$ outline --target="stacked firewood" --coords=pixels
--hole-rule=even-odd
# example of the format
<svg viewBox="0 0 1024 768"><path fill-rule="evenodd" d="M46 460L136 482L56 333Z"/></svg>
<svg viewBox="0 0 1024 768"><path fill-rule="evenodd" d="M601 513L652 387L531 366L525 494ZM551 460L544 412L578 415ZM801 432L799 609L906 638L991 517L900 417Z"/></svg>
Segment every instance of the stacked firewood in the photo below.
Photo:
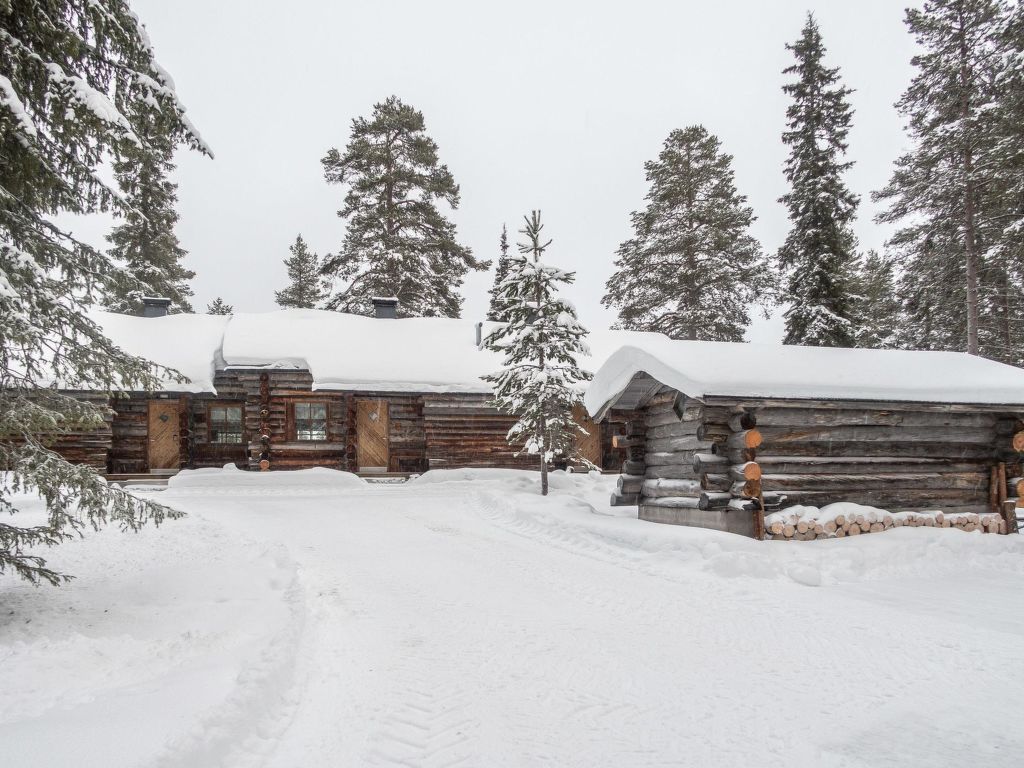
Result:
<svg viewBox="0 0 1024 768"><path fill-rule="evenodd" d="M979 531L985 533L1006 533L1006 521L998 514L958 514L946 515L941 512L931 513L885 513L881 512L845 515L841 514L825 519L819 519L796 512L783 511L771 514L766 519L766 538L793 540L803 540L846 537L878 532L899 527L920 527L957 528L964 531Z"/></svg>

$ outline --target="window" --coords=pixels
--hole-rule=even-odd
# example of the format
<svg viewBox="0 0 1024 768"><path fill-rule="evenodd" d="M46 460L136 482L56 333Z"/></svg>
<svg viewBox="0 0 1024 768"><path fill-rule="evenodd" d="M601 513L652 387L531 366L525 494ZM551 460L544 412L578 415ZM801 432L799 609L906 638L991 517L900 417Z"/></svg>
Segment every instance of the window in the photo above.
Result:
<svg viewBox="0 0 1024 768"><path fill-rule="evenodd" d="M208 413L208 427L209 443L239 444L243 442L242 417L242 407L238 405L223 406L219 405L210 405Z"/></svg>
<svg viewBox="0 0 1024 768"><path fill-rule="evenodd" d="M327 402L300 402L294 404L295 439L299 441L327 441Z"/></svg>

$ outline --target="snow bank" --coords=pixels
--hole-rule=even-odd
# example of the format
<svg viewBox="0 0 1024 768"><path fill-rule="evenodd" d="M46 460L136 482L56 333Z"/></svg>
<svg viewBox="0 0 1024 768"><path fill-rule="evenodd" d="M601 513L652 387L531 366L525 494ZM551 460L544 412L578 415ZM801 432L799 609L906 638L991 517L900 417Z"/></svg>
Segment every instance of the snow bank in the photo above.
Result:
<svg viewBox="0 0 1024 768"><path fill-rule="evenodd" d="M176 370L188 378L188 382L180 383L170 379L161 382L162 390L178 392L215 392L213 382L225 329L230 319L226 316L189 314L179 314L153 318L147 318L100 311L95 311L89 315L103 330L105 335L127 353L139 356L158 364Z"/></svg>
<svg viewBox="0 0 1024 768"><path fill-rule="evenodd" d="M650 338L641 346L629 344L616 351L599 369L586 395L586 406L593 415L622 392L637 373L644 372L664 384L693 397L721 396L871 400L1024 405L1024 370L971 355L949 352L825 348L745 343L686 341Z"/></svg>
<svg viewBox="0 0 1024 768"><path fill-rule="evenodd" d="M297 470L287 470L268 472L243 471L230 463L221 468L211 468L191 470L183 470L168 479L168 491L198 491L223 490L240 491L253 490L263 492L327 491L366 488L366 482L353 473L321 467Z"/></svg>

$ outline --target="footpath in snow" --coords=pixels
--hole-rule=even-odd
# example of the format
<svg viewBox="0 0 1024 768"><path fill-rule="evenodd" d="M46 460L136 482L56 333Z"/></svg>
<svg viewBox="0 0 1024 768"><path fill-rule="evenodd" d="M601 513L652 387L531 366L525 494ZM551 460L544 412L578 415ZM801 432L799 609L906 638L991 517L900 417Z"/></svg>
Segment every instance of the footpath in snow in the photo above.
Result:
<svg viewBox="0 0 1024 768"><path fill-rule="evenodd" d="M606 503L613 478L555 473L549 498L539 497L536 474L509 470L431 472L405 485L372 485L333 470L259 474L215 470L181 473L157 499L187 511L189 517L132 535L109 529L48 552L54 564L78 577L64 589L34 588L7 577L0 581L0 750L5 764L31 766L589 766L1018 766L1024 739L1004 714L1019 709L1024 674L1013 653L1024 644L1024 539L936 528L897 528L878 535L804 542L758 542L715 532L650 524Z"/></svg>

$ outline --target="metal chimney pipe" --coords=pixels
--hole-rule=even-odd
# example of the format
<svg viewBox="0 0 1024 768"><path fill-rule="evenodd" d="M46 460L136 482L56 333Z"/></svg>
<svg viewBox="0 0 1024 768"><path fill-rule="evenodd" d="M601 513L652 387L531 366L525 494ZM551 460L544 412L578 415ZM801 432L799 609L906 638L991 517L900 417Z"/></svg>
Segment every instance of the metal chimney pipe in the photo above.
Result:
<svg viewBox="0 0 1024 768"><path fill-rule="evenodd" d="M142 297L142 317L147 318L162 317L169 315L169 307L172 299L159 297Z"/></svg>
<svg viewBox="0 0 1024 768"><path fill-rule="evenodd" d="M397 319L397 313L398 299L391 297L375 297L371 298L374 309L374 317L378 319Z"/></svg>

